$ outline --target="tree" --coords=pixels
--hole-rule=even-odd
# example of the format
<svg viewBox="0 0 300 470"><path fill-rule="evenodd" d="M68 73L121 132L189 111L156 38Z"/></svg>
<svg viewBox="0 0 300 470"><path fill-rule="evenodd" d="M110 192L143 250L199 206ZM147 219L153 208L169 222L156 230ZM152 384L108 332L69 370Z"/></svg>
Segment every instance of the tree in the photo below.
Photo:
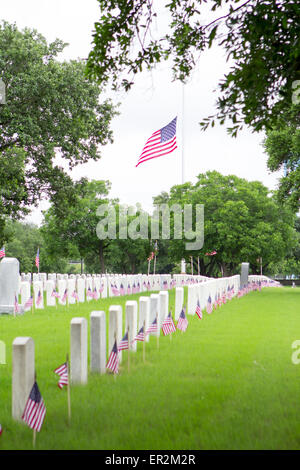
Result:
<svg viewBox="0 0 300 470"><path fill-rule="evenodd" d="M104 257L104 253L108 245L107 240L102 240L97 237L96 229L99 219L97 212L99 205L110 203L107 197L109 190L111 184L107 181L89 181L85 178L83 178L74 184L74 191L75 197L72 206L68 207L65 200L62 199L59 206L53 204L44 215L44 222L41 228L41 232L43 236L45 247L49 256L52 257L59 255L66 257L93 260L97 259L97 271L105 272Z"/></svg>
<svg viewBox="0 0 300 470"><path fill-rule="evenodd" d="M81 163L100 159L100 147L112 141L112 133L109 127L111 120L117 111L109 100L100 102L100 86L85 77L85 63L81 60L66 62L57 59L66 46L60 39L48 44L44 37L35 30L26 29L19 31L16 26L3 21L0 25L0 77L6 86L6 104L0 104L0 217L3 230L5 217L11 216L17 218L27 213L30 206L37 203L40 199L47 197L55 204L59 205L61 198L69 197L69 204L75 196L72 179L63 169L54 163L54 159L57 154L68 163L70 169Z"/></svg>
<svg viewBox="0 0 300 470"><path fill-rule="evenodd" d="M5 244L6 256L17 258L20 264L20 272L37 272L37 268L35 264L35 258L37 253L37 249L39 248L40 258L40 272L65 272L68 262L66 258L62 256L57 256L51 259L46 251L40 230L35 224L8 220L5 230L9 232L8 238L9 242Z"/></svg>
<svg viewBox="0 0 300 470"><path fill-rule="evenodd" d="M89 55L87 66L88 77L97 78L103 86L111 81L113 88L123 87L128 91L134 82L134 76L145 68L150 70L159 62L172 59L173 78L185 81L195 66L197 58L205 50L216 44L224 48L227 58L232 64L230 70L224 77L220 77L219 88L220 93L216 106L216 114L205 119L201 124L204 129L218 121L223 124L228 118L232 123L229 132L235 136L245 123L256 131L269 128L276 119L279 113L291 104L294 82L300 78L300 43L299 39L300 7L298 0L212 0L208 1L172 0L163 4L164 11L155 12L153 0L98 0L101 11L100 20L96 22L92 50ZM160 35L151 29L154 20L159 19L160 14L168 12L169 18L169 28ZM213 15L209 21L201 19L209 15Z"/></svg>
<svg viewBox="0 0 300 470"><path fill-rule="evenodd" d="M299 208L300 200L300 104L294 104L289 110L279 117L276 124L273 129L267 132L267 136L264 142L264 147L268 157L268 166L271 171L284 170L284 176L281 178L277 195L279 200L284 203L287 202L296 212Z"/></svg>
<svg viewBox="0 0 300 470"><path fill-rule="evenodd" d="M292 211L287 208L279 206L274 197L270 197L268 188L264 187L260 182L250 182L232 175L224 176L215 171L198 175L198 181L193 185L189 183L171 188L169 196L165 193L153 199L155 204L161 204L164 200L170 207L176 203L182 207L186 204L192 204L193 208L198 204L204 204L204 244L200 251L186 251L186 240L183 233L182 239L173 239L175 233L172 232L168 253L172 262L179 262L183 257L189 264L191 256L200 258L200 271L202 275L213 276L234 274L239 271L241 262L248 261L253 273L259 273L259 258L262 257L264 270L270 263L284 258L298 243L294 227L295 216ZM210 256L206 254L216 251L216 255ZM174 227L174 217L172 221Z"/></svg>

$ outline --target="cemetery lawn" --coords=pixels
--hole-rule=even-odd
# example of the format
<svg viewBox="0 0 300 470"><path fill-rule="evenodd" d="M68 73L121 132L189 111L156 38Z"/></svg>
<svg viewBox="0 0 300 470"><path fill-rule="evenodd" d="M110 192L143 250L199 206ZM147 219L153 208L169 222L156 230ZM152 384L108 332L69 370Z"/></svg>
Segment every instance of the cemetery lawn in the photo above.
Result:
<svg viewBox="0 0 300 470"><path fill-rule="evenodd" d="M36 449L58 450L63 449L145 450L248 449L300 449L300 366L292 363L293 342L300 339L300 288L264 288L261 293L254 291L240 299L236 298L199 320L197 316L188 316L189 325L185 333L178 331L171 338L160 336L158 350L156 338L152 336L146 346L146 362L143 364L143 344L139 341L137 351L130 354L130 371L127 370L127 351L123 351L120 373L116 378L110 374L100 376L89 373L88 384L71 387L72 419L69 427L67 417L67 389L60 390L57 385L58 379L53 370L64 362L70 347L70 322L73 317L84 316L88 319L92 310L107 310L110 304L122 304L124 316L126 300L134 300L145 293L115 299L93 300L77 306L47 308L14 318L6 315L0 316L0 339L6 343L6 365L0 365L0 421L3 431L0 441L0 450L32 449L32 431L24 424L13 421L11 417L12 342L16 336L30 336L34 339L37 380L47 411L41 431L36 438ZM169 291L170 304L174 312L174 291Z"/></svg>

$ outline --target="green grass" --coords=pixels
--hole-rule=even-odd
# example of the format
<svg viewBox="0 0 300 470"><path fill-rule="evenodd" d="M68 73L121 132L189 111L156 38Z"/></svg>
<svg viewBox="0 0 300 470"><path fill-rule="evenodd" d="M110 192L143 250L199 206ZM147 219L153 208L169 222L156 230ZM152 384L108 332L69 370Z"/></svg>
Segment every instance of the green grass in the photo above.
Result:
<svg viewBox="0 0 300 470"><path fill-rule="evenodd" d="M131 370L127 372L127 351L123 351L123 358L119 376L115 379L110 373L100 376L89 373L88 384L71 387L72 415L71 427L67 420L67 392L56 387L58 378L52 371L64 361L70 346L70 320L76 316L89 317L92 310L107 310L110 304L122 304L124 313L126 300L138 299L139 295L115 299L93 301L75 306L45 309L14 318L10 316L0 316L0 337L7 345L7 365L0 365L0 422L4 430L0 440L0 449L32 449L32 431L25 425L11 419L11 362L12 342L16 336L31 336L35 343L37 381L46 405L47 413L41 432L37 436L36 449L92 449L117 450L162 449L185 450L210 449L300 449L300 366L292 363L292 343L300 337L300 289L278 288L266 288L260 292L253 292L240 299L234 299L200 321L197 316L188 316L189 325L185 334L178 331L171 338L160 336L159 350L154 336L146 346L146 364L143 363L142 343L138 343L138 351L130 354ZM174 308L174 292L170 291L170 305Z"/></svg>

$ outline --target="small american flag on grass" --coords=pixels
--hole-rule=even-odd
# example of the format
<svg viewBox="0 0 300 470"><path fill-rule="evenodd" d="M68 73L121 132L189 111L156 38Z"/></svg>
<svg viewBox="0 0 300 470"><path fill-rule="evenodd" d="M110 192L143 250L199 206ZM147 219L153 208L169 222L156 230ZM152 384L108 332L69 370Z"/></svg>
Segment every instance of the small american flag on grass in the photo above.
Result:
<svg viewBox="0 0 300 470"><path fill-rule="evenodd" d="M177 329L182 330L180 331L184 331L186 330L188 325L188 321L185 314L184 310L182 308L182 310L179 317L177 324Z"/></svg>
<svg viewBox="0 0 300 470"><path fill-rule="evenodd" d="M127 331L124 336L121 340L118 346L118 351L125 350L129 348L128 333Z"/></svg>
<svg viewBox="0 0 300 470"><path fill-rule="evenodd" d="M197 300L196 313L200 320L201 318L202 320L202 313L200 304L199 300Z"/></svg>
<svg viewBox="0 0 300 470"><path fill-rule="evenodd" d="M212 303L211 296L209 296L208 299L206 308L206 312L209 314L213 313L212 312Z"/></svg>
<svg viewBox="0 0 300 470"><path fill-rule="evenodd" d="M125 295L125 290L123 285L121 282L120 287L120 294L121 296Z"/></svg>
<svg viewBox="0 0 300 470"><path fill-rule="evenodd" d="M54 289L53 290L51 296L59 299L59 297L60 297L58 292Z"/></svg>
<svg viewBox="0 0 300 470"><path fill-rule="evenodd" d="M46 412L46 410L43 399L40 393L37 383L35 382L32 388L23 413L22 419L30 428L39 432L43 423Z"/></svg>
<svg viewBox="0 0 300 470"><path fill-rule="evenodd" d="M24 305L24 310L26 310L32 307L33 305L33 296L31 296L26 302Z"/></svg>
<svg viewBox="0 0 300 470"><path fill-rule="evenodd" d="M87 297L92 298L93 298L93 293L91 289L91 287L88 287L86 294Z"/></svg>
<svg viewBox="0 0 300 470"><path fill-rule="evenodd" d="M153 333L157 333L158 329L157 323L157 319L155 318L153 322L151 324L146 331L145 335L147 335L151 333L151 332Z"/></svg>
<svg viewBox="0 0 300 470"><path fill-rule="evenodd" d="M68 385L68 366L66 361L65 363L60 366L53 371L60 376L60 378L58 382L58 386L61 390L62 389L64 385Z"/></svg>
<svg viewBox="0 0 300 470"><path fill-rule="evenodd" d="M3 246L0 250L0 259L5 257L5 247Z"/></svg>
<svg viewBox="0 0 300 470"><path fill-rule="evenodd" d="M64 292L63 296L61 300L63 301L61 302L65 302L67 298L68 294L68 289L66 288Z"/></svg>
<svg viewBox="0 0 300 470"><path fill-rule="evenodd" d="M147 141L144 147L137 163L136 167L148 160L163 156L168 154L172 152L177 148L176 137L176 129L177 117L175 117L169 124L164 127L153 133Z"/></svg>
<svg viewBox="0 0 300 470"><path fill-rule="evenodd" d="M96 286L93 291L93 297L96 301L97 299L98 301L99 295L97 291Z"/></svg>
<svg viewBox="0 0 300 470"><path fill-rule="evenodd" d="M107 363L106 368L117 374L119 370L119 359L118 355L117 342L115 341L114 345L111 352Z"/></svg>
<svg viewBox="0 0 300 470"><path fill-rule="evenodd" d="M137 335L134 339L133 341L144 341L145 339L144 327L142 326Z"/></svg>
<svg viewBox="0 0 300 470"><path fill-rule="evenodd" d="M39 306L41 303L43 298L40 290L39 289L38 295L36 300L36 304Z"/></svg>
<svg viewBox="0 0 300 470"><path fill-rule="evenodd" d="M19 308L17 295L15 295L14 310L15 313L19 313Z"/></svg>
<svg viewBox="0 0 300 470"><path fill-rule="evenodd" d="M165 336L172 333L176 331L176 329L172 316L172 315L170 311L169 314L164 320L162 324L162 329Z"/></svg>
<svg viewBox="0 0 300 470"><path fill-rule="evenodd" d="M77 290L74 290L71 295L72 295L73 298L78 302L79 301L79 297L77 292L75 291Z"/></svg>

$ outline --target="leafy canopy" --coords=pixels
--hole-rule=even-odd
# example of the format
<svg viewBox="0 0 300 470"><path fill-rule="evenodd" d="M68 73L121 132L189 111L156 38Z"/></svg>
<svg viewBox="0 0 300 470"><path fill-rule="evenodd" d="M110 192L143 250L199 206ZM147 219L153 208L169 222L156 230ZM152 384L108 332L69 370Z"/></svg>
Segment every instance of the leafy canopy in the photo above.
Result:
<svg viewBox="0 0 300 470"><path fill-rule="evenodd" d="M27 212L30 205L37 203L42 197L48 197L55 203L68 196L72 202L73 183L70 177L63 168L55 164L55 157L59 155L72 168L91 159L97 161L100 157L100 147L112 141L112 133L110 129L110 121L117 112L110 101L100 101L100 87L85 76L85 62L79 60L67 62L59 60L59 55L67 45L60 40L56 40L49 45L44 37L35 30L26 29L19 31L15 25L3 21L0 25L0 77L6 86L6 104L0 104L0 217L10 216L18 217Z"/></svg>
<svg viewBox="0 0 300 470"><path fill-rule="evenodd" d="M102 85L112 84L113 89L121 87L127 90L133 85L135 75L145 69L151 69L158 63L165 60L172 60L173 78L185 81L191 73L201 52L216 44L224 48L227 58L232 64L230 70L224 77L220 77L219 94L216 105L216 115L205 118L201 124L204 129L218 121L223 124L228 118L232 124L228 129L231 134L235 136L244 123L257 131L271 127L278 114L291 103L294 81L300 78L300 43L299 38L300 16L300 5L298 0L194 0L170 0L156 3L151 0L98 0L101 11L101 18L95 24L92 49L87 62L87 72L89 77L97 78ZM154 26L166 14L168 18L168 27L163 29L163 33L157 33Z"/></svg>

